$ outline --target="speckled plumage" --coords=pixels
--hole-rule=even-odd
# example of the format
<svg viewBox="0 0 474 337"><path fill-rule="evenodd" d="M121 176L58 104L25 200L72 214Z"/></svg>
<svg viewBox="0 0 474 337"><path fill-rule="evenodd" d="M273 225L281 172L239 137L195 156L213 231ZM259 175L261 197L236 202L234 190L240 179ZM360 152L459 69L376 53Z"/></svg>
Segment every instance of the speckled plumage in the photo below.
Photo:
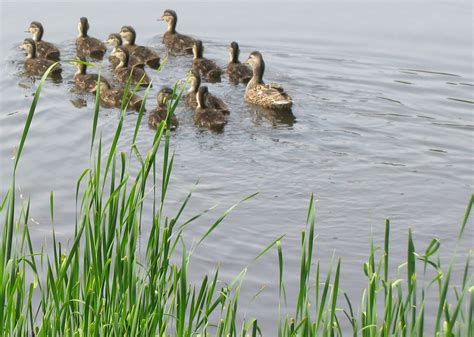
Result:
<svg viewBox="0 0 474 337"><path fill-rule="evenodd" d="M197 72L191 72L191 87L186 95L185 100L186 104L193 109L197 109L197 99L196 95L198 92L201 82L200 74ZM215 96L208 92L207 97L207 104L209 108L220 110L225 114L228 114L230 111L226 103L220 98Z"/></svg>
<svg viewBox="0 0 474 337"><path fill-rule="evenodd" d="M164 12L161 18L163 21L167 22L168 26L167 30L163 36L163 42L170 51L174 53L179 53L192 54L192 50L195 39L187 35L181 34L176 31L177 19L177 15L175 11L168 9L164 11Z"/></svg>
<svg viewBox="0 0 474 337"><path fill-rule="evenodd" d="M87 18L83 17L79 20L78 28L80 35L76 39L76 47L78 55L84 57L91 57L97 59L102 59L107 50L104 43L98 39L88 36L89 24Z"/></svg>
<svg viewBox="0 0 474 337"><path fill-rule="evenodd" d="M76 63L77 71L74 76L74 80L76 88L85 91L92 91L96 87L98 79L99 79L99 75L95 73L87 73L87 65L83 63ZM109 87L110 85L106 78L100 75L100 81L106 83ZM84 62L86 59L81 59L80 61Z"/></svg>
<svg viewBox="0 0 474 337"><path fill-rule="evenodd" d="M240 63L239 58L240 50L237 42L231 42L229 49L229 62L226 69L226 72L229 78L229 81L234 84L242 83L247 84L252 77L252 69L248 65Z"/></svg>
<svg viewBox="0 0 474 337"><path fill-rule="evenodd" d="M108 59L114 69L120 62L120 61L115 55L116 49L121 46L122 46L122 39L120 35L121 34L117 34L113 33L112 34L111 33L106 41L106 43L110 44L113 46L113 50L111 54ZM130 66L135 67L143 68L145 67L145 63L140 60L135 56L134 55L130 55L129 64Z"/></svg>
<svg viewBox="0 0 474 337"><path fill-rule="evenodd" d="M207 104L208 87L202 85L199 89L196 95L198 104L193 117L195 125L199 127L207 128L211 130L219 132L223 131L225 124L226 126L227 120L225 114L220 110L210 108Z"/></svg>
<svg viewBox="0 0 474 337"><path fill-rule="evenodd" d="M124 89L111 87L108 83L102 82L100 84L100 102L102 107L109 108L120 108L122 104L122 100L125 92ZM139 111L141 105L143 100L141 96L134 94L129 99L128 110L132 110ZM92 91L95 92L95 89Z"/></svg>
<svg viewBox="0 0 474 337"><path fill-rule="evenodd" d="M48 59L42 58L37 57L36 48L36 44L34 40L30 38L27 39L26 38L20 47L26 51L27 57L24 64L26 72L30 75L37 76L42 76L50 66L52 66L55 62ZM62 68L58 63L50 72L49 76L55 78L61 78Z"/></svg>
<svg viewBox="0 0 474 337"><path fill-rule="evenodd" d="M197 40L193 46L193 54L194 56L193 61L192 70L200 73L203 80L205 80L211 83L221 82L221 78L222 70L214 61L204 58L203 55L204 48L201 41Z"/></svg>
<svg viewBox="0 0 474 337"><path fill-rule="evenodd" d="M157 128L157 127L161 122L166 120L168 114L167 111L167 102L172 96L173 92L171 88L163 88L158 92L157 97L157 103L158 103L157 107L149 112L148 122L149 126L153 128ZM174 130L179 126L178 120L174 114L172 114L170 122L170 129Z"/></svg>
<svg viewBox="0 0 474 337"><path fill-rule="evenodd" d="M115 76L120 82L125 83L130 79L132 84L136 84L140 82L140 86L148 86L151 81L149 77L146 73L142 68L134 67L129 66L129 52L122 46L117 48L115 55L120 61L114 70Z"/></svg>
<svg viewBox="0 0 474 337"><path fill-rule="evenodd" d="M34 21L29 26L28 30L32 35L33 39L36 43L37 53L37 58L46 58L53 61L60 61L60 52L58 48L53 44L42 39L44 34L44 30L43 26L40 22Z"/></svg>
<svg viewBox="0 0 474 337"><path fill-rule="evenodd" d="M148 47L143 46L135 44L136 38L136 33L134 29L130 26L123 26L120 31L120 35L124 41L124 47L129 51L130 55L136 57L140 62L145 64L154 69L158 69L160 66L160 57L158 53L152 49Z"/></svg>

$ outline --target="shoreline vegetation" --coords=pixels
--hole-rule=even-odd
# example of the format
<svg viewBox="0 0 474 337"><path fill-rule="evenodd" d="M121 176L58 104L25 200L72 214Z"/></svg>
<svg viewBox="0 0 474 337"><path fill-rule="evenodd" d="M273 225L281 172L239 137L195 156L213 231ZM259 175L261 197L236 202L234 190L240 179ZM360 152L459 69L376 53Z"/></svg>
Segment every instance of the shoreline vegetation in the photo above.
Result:
<svg viewBox="0 0 474 337"><path fill-rule="evenodd" d="M138 135L150 86L145 90L129 153L119 152L117 147L126 114L128 100L139 87L126 85L123 99L115 135L109 147L96 135L100 106L100 89L96 93L96 101L92 121L90 152L90 167L84 170L77 180L75 234L67 248L57 241L54 232L54 194L50 196L50 215L53 231L53 250L51 254L33 250L29 229L30 201L17 205L15 179L17 170L41 91L52 65L40 81L30 108L14 162L10 188L0 200L2 230L0 254L0 336L253 336L266 335L259 327L258 317L242 320L238 315L240 290L247 271L246 267L227 285L219 281L219 267L194 284L188 280L188 270L195 248L209 236L235 207L254 196L249 195L220 215L193 247L187 248L182 237L182 231L205 212L184 220L181 216L193 194L191 190L174 217L164 217L163 209L175 157L170 152L170 131L165 120L160 124L146 154L140 153L134 143ZM279 269L279 317L275 318L279 336L429 336L473 336L474 282L471 267L471 252L455 252L447 264L442 264L439 254L440 240L434 239L424 248L416 246L410 230L408 234L406 262L399 266L394 276L390 258L390 221L386 221L383 247L377 247L370 241L370 253L363 270L368 284L360 299L352 299L338 287L343 273L339 258L324 276L320 269L320 264L315 258L315 204L311 195L307 216L307 226L301 234L301 252L299 281L295 303L288 303L286 296L284 254L281 246L282 236L269 243L254 260L276 249L278 258L274 266ZM152 220L149 234L144 238L141 233L143 206L153 195ZM184 90L184 82L173 87L174 98L167 105L169 122ZM436 302L434 326L426 326L426 298L435 296ZM472 194L459 233L458 240L470 230L467 226L474 198ZM463 275L452 276L455 257L465 259ZM129 158L136 158L140 164L138 173L132 177L129 173ZM342 333L342 320L348 320L351 332ZM162 167L157 166L158 150L162 152ZM139 253L140 240L147 243L142 247Z"/></svg>

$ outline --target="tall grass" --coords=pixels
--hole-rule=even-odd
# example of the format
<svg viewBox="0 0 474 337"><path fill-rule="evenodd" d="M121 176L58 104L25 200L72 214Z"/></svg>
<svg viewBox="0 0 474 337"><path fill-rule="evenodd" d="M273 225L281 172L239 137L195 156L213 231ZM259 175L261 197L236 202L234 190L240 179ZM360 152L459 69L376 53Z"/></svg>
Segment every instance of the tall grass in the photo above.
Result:
<svg viewBox="0 0 474 337"><path fill-rule="evenodd" d="M78 178L76 186L76 213L74 238L67 248L58 242L53 231L53 249L51 254L34 250L29 230L30 201L16 206L15 177L34 114L48 71L41 80L30 108L13 166L11 185L0 203L0 213L3 217L0 257L0 331L2 336L188 336L206 335L227 336L262 335L256 317L242 322L238 313L240 288L247 272L246 267L226 286L219 281L219 267L195 283L189 281L188 272L195 247L186 248L182 235L187 226L200 217L204 212L187 219L181 217L192 195L191 190L174 217L164 217L164 207L175 156L170 153L170 131L165 120L158 126L147 153L141 154L135 145L150 87L146 89L128 154L117 149L130 95L125 95L113 140L109 146L104 145L101 138L97 138L97 127L100 109L97 90L91 130L90 165ZM435 239L423 250L416 250L411 231L408 235L406 262L398 268L399 273L392 275L390 265L390 223L386 221L385 242L381 251L371 242L369 257L363 268L368 285L360 301L352 302L339 286L343 272L340 260L335 261L325 276L320 270L320 262L315 261L315 203L311 196L307 218L307 226L301 236L301 260L297 297L293 310L287 302L283 251L280 237L263 248L257 259L276 247L278 259L275 267L279 269L280 315L275 319L279 336L343 336L342 319L348 320L352 336L427 336L429 331L436 336L473 336L474 287L470 267L470 255L465 257L465 266L460 285L452 282L453 257L447 265L442 264L438 254L441 243ZM437 297L435 326L425 327L426 296L434 293ZM198 241L198 246L217 228L231 211L241 203L254 196L250 195L223 212ZM168 122L180 99L185 86L178 84L173 87L174 97L168 104ZM458 238L465 234L473 198L472 196ZM130 162L134 158L140 163L138 173L130 175ZM54 230L54 194L51 192L49 213ZM149 234L143 237L142 226L145 218L151 218ZM143 215L145 202L152 202L152 215ZM135 92L139 86L132 88L127 83L126 92ZM428 269L434 271L434 278L428 279Z"/></svg>

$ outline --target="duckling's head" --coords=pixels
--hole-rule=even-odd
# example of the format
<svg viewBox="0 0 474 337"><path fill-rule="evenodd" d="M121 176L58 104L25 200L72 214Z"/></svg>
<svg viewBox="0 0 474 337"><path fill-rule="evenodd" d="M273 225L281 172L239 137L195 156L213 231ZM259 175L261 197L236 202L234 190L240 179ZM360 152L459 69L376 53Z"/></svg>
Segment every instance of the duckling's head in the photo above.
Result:
<svg viewBox="0 0 474 337"><path fill-rule="evenodd" d="M88 20L86 17L81 17L79 21L78 26L79 36L82 37L87 37L87 33L89 29L89 25Z"/></svg>
<svg viewBox="0 0 474 337"><path fill-rule="evenodd" d="M208 89L208 87L206 86L201 86L198 91L196 95L196 97L198 108L207 108Z"/></svg>
<svg viewBox="0 0 474 337"><path fill-rule="evenodd" d="M32 21L27 31L31 33L33 38L36 42L41 41L44 31L44 29L41 23L36 21Z"/></svg>
<svg viewBox="0 0 474 337"><path fill-rule="evenodd" d="M127 44L131 44L131 45L135 44L136 34L136 33L133 27L129 26L124 26L121 28L120 35L125 42Z"/></svg>
<svg viewBox="0 0 474 337"><path fill-rule="evenodd" d="M77 72L76 70L76 75L82 74L86 74L87 70L87 68L86 59L83 57L81 56L77 58L79 62L75 62L76 66Z"/></svg>
<svg viewBox="0 0 474 337"><path fill-rule="evenodd" d="M166 9L163 13L161 17L161 20L165 21L167 23L168 27L168 29L167 30L174 33L176 28L177 20L177 15L175 11L170 9Z"/></svg>
<svg viewBox="0 0 474 337"><path fill-rule="evenodd" d="M35 58L36 56L36 44L34 40L30 38L26 38L20 46L20 48L26 51L27 57L28 58Z"/></svg>
<svg viewBox="0 0 474 337"><path fill-rule="evenodd" d="M159 106L164 106L168 103L167 102L171 100L173 96L173 91L171 88L167 87L164 87L158 92L157 97L157 102Z"/></svg>
<svg viewBox="0 0 474 337"><path fill-rule="evenodd" d="M257 51L253 51L255 52L250 53L249 57L246 62L246 63L250 64L253 70L254 76L256 76L258 81L262 81L262 79L265 69L265 64L261 53Z"/></svg>
<svg viewBox="0 0 474 337"><path fill-rule="evenodd" d="M238 63L240 51L239 46L237 42L233 41L234 42L231 42L229 49L229 62L236 63Z"/></svg>
<svg viewBox="0 0 474 337"><path fill-rule="evenodd" d="M201 40L196 40L193 45L193 51L194 59L198 58L202 58L203 56L203 52L204 48Z"/></svg>
<svg viewBox="0 0 474 337"><path fill-rule="evenodd" d="M120 47L117 47L115 52L114 55L118 58L120 62L118 66L116 67L128 67L129 61L129 53L127 49L122 46L118 46Z"/></svg>
<svg viewBox="0 0 474 337"><path fill-rule="evenodd" d="M188 92L191 93L197 93L201 83L201 77L199 72L197 71L191 71L190 77L191 81L191 86Z"/></svg>
<svg viewBox="0 0 474 337"><path fill-rule="evenodd" d="M116 33L111 33L108 37L104 42L109 44L116 48L122 45L122 39L120 34Z"/></svg>

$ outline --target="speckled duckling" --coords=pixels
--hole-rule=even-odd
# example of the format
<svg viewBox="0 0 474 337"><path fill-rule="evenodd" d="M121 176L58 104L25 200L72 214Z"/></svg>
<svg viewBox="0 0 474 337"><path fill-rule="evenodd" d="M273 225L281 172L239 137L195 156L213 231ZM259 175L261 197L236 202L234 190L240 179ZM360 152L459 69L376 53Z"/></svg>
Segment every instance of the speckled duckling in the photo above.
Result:
<svg viewBox="0 0 474 337"><path fill-rule="evenodd" d="M172 99L173 94L173 90L169 87L165 87L160 90L157 95L157 101L158 105L156 108L149 112L149 116L148 123L152 128L156 128L162 121L166 121L167 115L167 102ZM170 127L171 130L175 130L178 126L178 120L174 114L171 116Z"/></svg>
<svg viewBox="0 0 474 337"><path fill-rule="evenodd" d="M122 104L122 100L125 92L124 89L112 87L106 82L100 82L100 102L102 107L109 108L120 108ZM134 110L138 112L142 103L143 99L141 96L134 94L129 99L128 110ZM97 84L90 92L95 93L97 89Z"/></svg>
<svg viewBox="0 0 474 337"><path fill-rule="evenodd" d="M262 107L268 109L281 112L290 112L293 103L291 98L280 85L275 83L265 84L263 81L263 77L265 69L265 65L261 52L253 51L246 62L252 66L253 72L253 76L246 86L245 99L248 102Z"/></svg>
<svg viewBox="0 0 474 337"><path fill-rule="evenodd" d="M129 51L130 55L133 55L143 63L154 69L158 69L160 66L160 57L157 52L152 49L148 47L143 46L135 44L136 38L136 33L134 28L130 26L124 26L121 28L120 35L124 42L124 47Z"/></svg>
<svg viewBox="0 0 474 337"><path fill-rule="evenodd" d="M20 46L21 49L25 50L27 56L24 65L26 70L29 75L38 76L42 76L50 66L54 64L55 62L48 59L42 58L37 57L37 50L35 41L31 38L27 38ZM50 72L49 76L57 79L61 79L62 68L58 63Z"/></svg>
<svg viewBox="0 0 474 337"><path fill-rule="evenodd" d="M226 72L228 76L231 83L235 84L242 83L247 84L252 77L252 70L247 64L243 64L239 61L239 57L240 51L238 43L234 41L230 44L229 51L229 62L227 66Z"/></svg>
<svg viewBox="0 0 474 337"><path fill-rule="evenodd" d="M209 107L207 103L208 95L208 90L207 86L200 87L196 96L198 104L194 114L194 121L197 126L207 128L214 131L222 132L227 122L226 118L224 114L221 110L214 109Z"/></svg>
<svg viewBox="0 0 474 337"><path fill-rule="evenodd" d="M86 57L87 56L97 59L101 60L106 52L106 47L104 43L98 39L88 36L89 25L87 17L81 17L78 25L79 35L76 40L76 46L78 55Z"/></svg>
<svg viewBox="0 0 474 337"><path fill-rule="evenodd" d="M109 35L109 37L104 42L111 45L113 48L112 52L108 59L114 68L120 63L119 59L115 56L115 53L118 47L122 46L122 39L119 33L113 33ZM145 63L141 61L136 57L134 55L130 55L129 64L131 65L129 66L143 68L145 67Z"/></svg>
<svg viewBox="0 0 474 337"><path fill-rule="evenodd" d="M161 20L166 22L168 26L166 31L163 36L163 42L170 51L174 53L179 53L192 54L192 50L195 39L187 35L181 34L176 31L177 19L178 21L177 15L175 11L170 9L166 9L161 17Z"/></svg>
<svg viewBox="0 0 474 337"><path fill-rule="evenodd" d="M40 22L34 21L29 26L28 30L32 35L33 40L36 42L37 53L37 57L42 58L46 58L53 61L60 61L60 52L58 48L54 44L47 42L42 39L44 34L44 30L43 26Z"/></svg>
<svg viewBox="0 0 474 337"><path fill-rule="evenodd" d="M129 66L129 60L130 56L128 51L125 47L121 46L116 48L115 56L119 59L119 63L114 70L115 75L118 80L123 83L127 83L130 77L131 84L136 84L140 82L140 86L147 87L151 81L149 77L146 73L142 68L135 67Z"/></svg>
<svg viewBox="0 0 474 337"><path fill-rule="evenodd" d="M222 70L214 61L207 59L203 57L204 48L201 40L196 40L193 46L193 61L192 70L200 72L202 79L203 79L211 83L221 82L221 78Z"/></svg>
<svg viewBox="0 0 474 337"><path fill-rule="evenodd" d="M85 58L78 58L81 62L76 62L76 66L77 70L74 77L75 86L79 89L85 91L89 91L93 90L96 86L99 78L99 75L95 73L87 73L87 64L81 63L86 61ZM105 83L110 86L109 82L102 76L100 76L100 81Z"/></svg>
<svg viewBox="0 0 474 337"><path fill-rule="evenodd" d="M191 86L187 93L185 100L186 104L191 108L196 109L198 104L197 103L197 98L196 96L198 92L199 88L201 84L201 78L199 72L193 71L191 73ZM207 95L207 103L208 107L213 109L220 110L225 114L228 114L230 111L226 103L220 98L215 96L208 92Z"/></svg>

